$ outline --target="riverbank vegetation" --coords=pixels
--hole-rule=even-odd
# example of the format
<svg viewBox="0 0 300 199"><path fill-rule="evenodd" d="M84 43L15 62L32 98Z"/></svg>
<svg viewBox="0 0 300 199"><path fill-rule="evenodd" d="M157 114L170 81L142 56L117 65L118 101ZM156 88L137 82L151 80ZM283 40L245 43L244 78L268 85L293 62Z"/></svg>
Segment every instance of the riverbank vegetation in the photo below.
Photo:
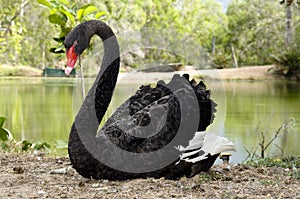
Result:
<svg viewBox="0 0 300 199"><path fill-rule="evenodd" d="M142 31L150 27L154 28L171 30L176 37L168 37L169 42L186 41L187 36L204 51L200 53L190 50L191 56L203 56L205 61L197 64L208 65L213 68L226 68L251 65L263 65L275 63L278 67L274 72L290 77L299 77L299 64L300 51L296 45L300 38L300 30L298 26L300 19L299 8L296 0L290 5L290 1L282 1L282 6L278 2L257 0L252 1L244 0L232 0L226 11L217 1L176 1L172 0L162 1L125 1L121 0L107 1L60 0L56 1L42 0L33 1L23 0L6 1L2 0L0 14L0 43L2 47L0 51L1 64L5 64L10 66L25 65L41 69L45 67L64 67L65 54L60 54L63 50L62 41L67 32L77 24L88 19L101 19L113 27L116 33L123 33L128 30L134 30L142 36L150 36ZM138 52L127 52L124 56L124 66L135 67L139 66L138 59L148 59L152 62L161 63L182 62L189 65L187 58L174 55L174 52L164 52L160 49L143 49ZM175 48L183 48L179 43Z"/></svg>

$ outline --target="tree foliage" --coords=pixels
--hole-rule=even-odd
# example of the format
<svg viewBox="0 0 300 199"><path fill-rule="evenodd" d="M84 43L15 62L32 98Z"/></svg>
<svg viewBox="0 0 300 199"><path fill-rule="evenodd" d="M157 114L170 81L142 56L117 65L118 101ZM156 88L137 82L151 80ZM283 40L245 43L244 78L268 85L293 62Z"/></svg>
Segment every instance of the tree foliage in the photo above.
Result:
<svg viewBox="0 0 300 199"><path fill-rule="evenodd" d="M53 30L47 27L40 29L40 28L45 22L44 18L45 16L38 6L30 1L26 0L15 0L9 1L1 0L0 3L1 10L0 11L0 43L1 47L0 52L0 58L2 63L17 64L21 64L32 65L35 67L39 67L39 62L44 62L48 57L47 53L44 53L45 48L49 42L45 39L47 35L51 34Z"/></svg>
<svg viewBox="0 0 300 199"><path fill-rule="evenodd" d="M231 44L235 47L240 65L266 64L270 63L270 55L279 53L280 49L279 46L284 46L285 17L284 9L282 9L278 6L274 5L274 2L268 1L254 0L250 2L249 0L241 1L236 0L228 7L227 14L229 22L229 31L227 45Z"/></svg>
<svg viewBox="0 0 300 199"><path fill-rule="evenodd" d="M285 45L286 23L286 6L292 6L293 12L292 24L293 36L293 44L299 41L300 36L298 5L299 1L283 0L279 2L256 0L233 0L225 13L220 4L213 0L167 0L163 1L153 0L110 0L106 1L86 0L38 0L34 1L24 0L14 0L8 1L0 0L0 46L0 56L2 63L29 65L40 68L51 65L57 65L58 61L65 57L55 55L47 50L55 53L63 52L62 42L66 34L77 24L90 19L101 19L107 23L118 33L131 29L142 32L146 27L172 30L177 37L169 36L169 42L184 41L184 37L189 37L196 44L201 47L214 58L217 64L231 67L231 47L234 46L239 65L256 65L273 63L274 57L280 58L283 52L289 52ZM166 61L174 61L170 57L166 55ZM177 46L184 49L184 43ZM164 56L161 52L157 55ZM191 50L191 54L195 53Z"/></svg>
<svg viewBox="0 0 300 199"><path fill-rule="evenodd" d="M63 43L65 37L70 31L73 28L78 24L91 19L101 19L105 14L105 12L99 10L98 8L91 4L88 4L81 6L74 1L66 0L51 1L45 0L36 0L39 4L49 8L49 13L48 18L49 22L60 28L60 32L58 37L53 37L54 41L58 42L58 46L50 48L50 52L56 53L60 53L64 52L64 48Z"/></svg>
<svg viewBox="0 0 300 199"><path fill-rule="evenodd" d="M95 2L95 5L107 13L106 19L109 24L116 29L118 34L130 29L141 31L142 37L151 40L160 37L162 33L171 34L165 38L169 44L176 43L176 48L187 48L184 43L179 43L179 41L183 41L187 39L192 40L201 48L207 51L211 51L211 41L214 34L217 38L217 45L222 43L222 37L218 35L222 35L226 32L227 24L226 16L222 9L221 5L215 1L211 1L195 0L191 1L165 0L166 1L149 0L145 1L141 0L136 1L114 0L116 1ZM162 62L183 62L184 60L176 55L175 57L168 52L152 49L153 50L145 49L146 57ZM146 28L152 28L160 32L145 32ZM198 56L199 53L195 52L192 48L190 51L191 56Z"/></svg>
<svg viewBox="0 0 300 199"><path fill-rule="evenodd" d="M300 1L299 0L293 1L295 0L281 0L278 2L282 5L291 6L294 2L299 5L300 5Z"/></svg>

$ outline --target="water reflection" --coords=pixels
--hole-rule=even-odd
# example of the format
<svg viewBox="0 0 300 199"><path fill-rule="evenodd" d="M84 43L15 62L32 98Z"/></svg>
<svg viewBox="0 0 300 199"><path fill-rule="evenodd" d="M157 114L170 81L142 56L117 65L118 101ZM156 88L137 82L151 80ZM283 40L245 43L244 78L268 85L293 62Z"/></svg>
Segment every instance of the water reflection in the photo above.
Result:
<svg viewBox="0 0 300 199"><path fill-rule="evenodd" d="M57 83L51 79L47 80L47 79L38 78L28 79L15 78L11 79L0 79L0 85L1 101L0 99L1 110L0 114L7 117L6 128L10 129L14 135L15 139L20 140L26 139L33 140L43 140L52 142L55 140L68 138L68 133L73 117L72 105L70 97L72 94L73 86L69 82L69 80L65 82L58 81Z"/></svg>
<svg viewBox="0 0 300 199"><path fill-rule="evenodd" d="M277 129L286 121L290 118L295 118L299 123L300 113L299 100L300 94L299 90L300 86L298 82L225 82L224 84L226 89L227 99L227 113L225 125L225 133L227 137L234 141L240 151L237 152L233 160L236 161L240 160L246 153L244 147L250 150L254 150L257 146L260 140L260 132L266 132L266 143L273 137ZM297 142L299 139L299 126L295 126L295 127L287 129L287 131L279 136L267 152L268 152L272 155L280 155L283 151L286 155L299 154L300 150L297 146Z"/></svg>
<svg viewBox="0 0 300 199"><path fill-rule="evenodd" d="M0 94L1 92L0 104L1 108L0 115L8 118L4 126L11 130L17 140L26 139L36 141L41 140L49 142L52 146L56 140L67 140L71 125L74 117L82 103L80 85L77 79L51 78L0 78ZM300 112L299 100L300 96L300 84L295 82L238 82L223 82L226 92L226 104L219 104L217 117L213 125L209 130L214 129L214 125L216 126L220 125L225 136L236 144L238 150L233 155L231 160L238 163L248 155L244 148L245 147L250 150L254 150L259 141L259 132L262 131L266 132L266 140L271 139L274 133L281 125L285 121L293 116L299 124ZM297 146L300 137L299 133L300 127L298 123L295 127L282 134L276 141L276 145L272 145L267 152L273 155L281 155L281 147L285 154L299 154L300 150ZM107 117L138 88L140 83L136 84L129 82L119 82L112 103L105 117ZM214 82L206 82L213 93L212 98L218 98L218 90L219 84ZM222 114L226 112L226 117L225 126L223 127ZM93 79L86 80L87 88L92 84Z"/></svg>

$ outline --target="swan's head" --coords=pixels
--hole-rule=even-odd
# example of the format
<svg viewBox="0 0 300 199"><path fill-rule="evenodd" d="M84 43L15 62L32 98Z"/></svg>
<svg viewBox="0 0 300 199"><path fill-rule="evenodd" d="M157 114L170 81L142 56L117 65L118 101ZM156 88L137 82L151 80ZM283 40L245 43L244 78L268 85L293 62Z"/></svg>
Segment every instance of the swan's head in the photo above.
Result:
<svg viewBox="0 0 300 199"><path fill-rule="evenodd" d="M80 56L84 50L88 47L90 39L87 35L85 28L81 25L79 25L73 29L66 37L64 41L64 45L66 49L67 63L67 67L65 70L65 74L69 75L75 66L76 62L77 62L78 56Z"/></svg>
<svg viewBox="0 0 300 199"><path fill-rule="evenodd" d="M80 54L76 53L75 49L78 43L77 41L74 41L73 45L71 47L67 48L66 54L67 58L67 66L65 70L65 74L68 75L69 75L75 66L76 63L79 55Z"/></svg>

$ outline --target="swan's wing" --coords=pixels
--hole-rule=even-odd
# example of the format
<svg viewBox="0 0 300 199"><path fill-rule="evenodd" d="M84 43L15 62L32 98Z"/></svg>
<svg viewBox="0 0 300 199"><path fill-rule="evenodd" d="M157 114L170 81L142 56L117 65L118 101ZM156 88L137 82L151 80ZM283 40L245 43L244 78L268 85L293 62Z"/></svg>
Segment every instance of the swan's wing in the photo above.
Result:
<svg viewBox="0 0 300 199"><path fill-rule="evenodd" d="M235 151L235 148L233 142L228 140L227 138L219 136L213 133L207 133L207 135L205 136L203 148L204 151L207 151L212 155L218 154L225 151Z"/></svg>
<svg viewBox="0 0 300 199"><path fill-rule="evenodd" d="M202 148L203 146L204 136L205 138L206 132L204 131L202 132L196 132L195 135L191 141L190 139L189 145L187 147L179 146L179 148L177 148L181 151L188 151Z"/></svg>
<svg viewBox="0 0 300 199"><path fill-rule="evenodd" d="M187 147L183 148L184 147L179 147L179 150L183 151L183 153L180 157L181 162L182 160L187 162L196 163L206 159L211 156L217 155L225 151L235 151L235 148L233 143L224 137L218 136L216 134L212 133L201 132L197 132L195 136L190 142L190 143Z"/></svg>
<svg viewBox="0 0 300 199"><path fill-rule="evenodd" d="M180 105L175 95L185 96L185 100L189 100L191 89L189 83L185 78L178 75L175 75L168 85L161 81L159 81L155 87L145 86L141 86L139 90L115 111L115 112L108 120L100 131L100 135L106 134L113 143L126 150L136 152L146 152L158 150L163 147L173 139L176 134L181 122ZM190 99L191 103L191 107L186 107L190 113L196 112L191 108L197 105ZM187 145L188 140L183 141L183 145ZM168 88L174 87L173 92Z"/></svg>
<svg viewBox="0 0 300 199"><path fill-rule="evenodd" d="M182 152L177 162L172 166L170 166L170 173L174 174L172 177L180 176L185 175L191 177L203 171L208 171L214 163L218 156L220 152L234 150L233 143L225 138L216 135L212 133L202 132L196 132L194 138L190 141L188 146L186 147L179 146L177 149Z"/></svg>
<svg viewBox="0 0 300 199"><path fill-rule="evenodd" d="M195 114L195 107L199 106L200 116L200 121L195 121L200 129L205 129L212 122L216 104L210 98L210 93L202 82L198 84L193 80L189 81L189 77L185 75L181 77L175 74L169 84L165 84L163 81L159 81L155 87L145 86L141 86L139 90L123 104L117 110L108 120L99 133L99 135L106 135L117 145L127 150L137 152L144 152L157 150L163 147L175 137L179 127L188 126L194 119L193 114ZM192 130L187 128L185 139L173 144L187 146L190 140L194 137L197 128ZM184 107L184 111L187 112L185 117L181 117L181 113L180 100L188 102L188 106ZM182 97L179 101L177 96ZM196 95L196 100L192 98Z"/></svg>

